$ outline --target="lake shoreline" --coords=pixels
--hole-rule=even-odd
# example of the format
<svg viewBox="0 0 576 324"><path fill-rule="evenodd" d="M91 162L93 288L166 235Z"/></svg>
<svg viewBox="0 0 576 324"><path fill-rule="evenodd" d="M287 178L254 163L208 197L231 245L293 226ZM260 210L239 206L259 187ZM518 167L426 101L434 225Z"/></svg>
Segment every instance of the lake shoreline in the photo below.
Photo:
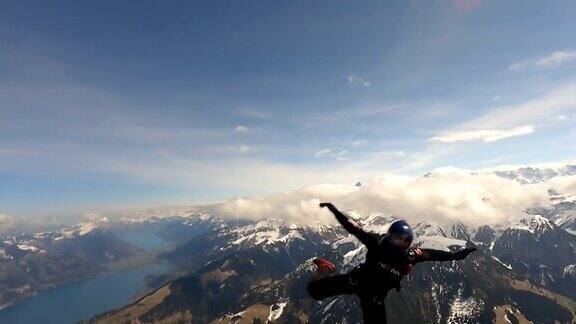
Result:
<svg viewBox="0 0 576 324"><path fill-rule="evenodd" d="M156 289L152 287L146 287L145 278L149 275L169 272L174 266L166 261L158 260L159 262L151 264L144 264L138 267L111 272L107 272L97 276L69 282L65 284L43 290L24 300L0 310L0 322L17 323L41 322L48 323L76 323L120 307L132 302L141 296L144 291ZM68 307L67 302L59 302L67 300L76 303L76 307ZM54 311L57 309L67 310L66 312ZM41 319L46 317L50 319L46 321ZM68 321L69 318L74 320Z"/></svg>

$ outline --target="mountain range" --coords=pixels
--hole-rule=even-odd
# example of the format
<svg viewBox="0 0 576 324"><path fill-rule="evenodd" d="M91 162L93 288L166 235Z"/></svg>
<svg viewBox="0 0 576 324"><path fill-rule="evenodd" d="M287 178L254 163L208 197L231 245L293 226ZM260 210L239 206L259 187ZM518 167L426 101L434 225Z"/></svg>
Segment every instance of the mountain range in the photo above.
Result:
<svg viewBox="0 0 576 324"><path fill-rule="evenodd" d="M28 297L41 290L72 280L77 280L115 269L160 260L170 261L178 269L171 273L147 278L148 293L141 295L130 304L87 320L96 323L170 323L177 322L208 323L360 323L361 315L358 300L353 296L340 296L317 302L308 297L305 287L314 270L311 260L318 256L333 260L339 272L346 272L364 260L366 249L337 224L298 225L281 219L251 220L234 220L196 209L185 213L173 213L138 219L126 218L104 224L85 223L51 232L3 235L0 247L0 301L6 306ZM551 190L545 203L526 209L524 215L504 223L474 226L458 222L425 221L412 224L417 236L414 245L449 251L473 245L479 250L463 261L422 263L403 281L401 292L392 291L387 300L387 312L390 322L417 323L427 322L448 323L521 323L527 321L538 323L573 323L576 319L576 195ZM576 166L564 166L559 168L524 168L494 171L496 175L530 185L576 174ZM117 229L149 231L173 243L173 248L160 251L145 251L123 240ZM366 214L348 211L367 230L384 233L395 217L374 212Z"/></svg>
<svg viewBox="0 0 576 324"><path fill-rule="evenodd" d="M94 323L127 322L260 323L293 323L298 322L321 323L360 323L361 317L358 299L353 296L340 296L317 302L308 297L305 287L314 270L311 260L318 255L333 260L340 272L345 272L364 260L366 249L338 225L303 225L273 219L245 224L235 224L213 215L189 215L187 223L210 223L211 230L190 237L188 241L162 254L162 258L176 264L187 273L175 279L157 283L157 288L134 303L91 319ZM413 224L417 237L414 244L423 247L450 251L474 244L479 250L466 260L455 262L436 262L419 264L411 274L403 280L401 292L391 292L387 300L387 312L390 322L417 323L427 322L448 323L521 323L527 321L538 323L573 323L576 319L576 238L574 231L575 197L568 194L550 191L548 204L527 209L523 216L507 223L477 226L468 226L459 222L447 223L422 222ZM543 182L557 176L573 175L576 167L570 166L559 170L527 168L496 174L525 184ZM376 213L365 215L349 211L368 230L384 233L394 218Z"/></svg>

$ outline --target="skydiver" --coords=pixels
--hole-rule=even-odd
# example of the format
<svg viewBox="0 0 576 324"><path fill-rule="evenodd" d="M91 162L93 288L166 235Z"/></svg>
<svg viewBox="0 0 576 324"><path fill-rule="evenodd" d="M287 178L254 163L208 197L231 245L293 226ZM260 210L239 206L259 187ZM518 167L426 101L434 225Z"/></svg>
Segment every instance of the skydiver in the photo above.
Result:
<svg viewBox="0 0 576 324"><path fill-rule="evenodd" d="M462 260L477 249L468 247L455 252L448 252L444 251L411 247L414 237L413 232L409 224L403 220L396 220L390 226L386 234L379 234L363 230L360 226L340 211L332 203L319 203L321 208L325 207L329 209L344 228L366 246L367 250L365 262L357 266L346 274L334 274L336 267L329 261L318 257L312 261L317 266L317 275L309 283L307 288L311 297L318 300L341 294L357 295L360 299L364 323L368 324L377 323L386 323L385 299L389 291L393 289L400 290L400 283L404 276L410 273L415 264L426 261L443 261Z"/></svg>

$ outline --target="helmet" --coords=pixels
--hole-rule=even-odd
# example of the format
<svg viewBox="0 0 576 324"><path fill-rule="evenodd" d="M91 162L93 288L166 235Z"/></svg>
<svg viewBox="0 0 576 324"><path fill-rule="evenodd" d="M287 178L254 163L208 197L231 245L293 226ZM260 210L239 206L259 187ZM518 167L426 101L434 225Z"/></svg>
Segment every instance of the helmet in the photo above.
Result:
<svg viewBox="0 0 576 324"><path fill-rule="evenodd" d="M406 221L402 220L398 220L393 222L390 226L388 230L388 234L393 245L394 245L403 250L407 249L412 243L414 237L412 229L410 225Z"/></svg>

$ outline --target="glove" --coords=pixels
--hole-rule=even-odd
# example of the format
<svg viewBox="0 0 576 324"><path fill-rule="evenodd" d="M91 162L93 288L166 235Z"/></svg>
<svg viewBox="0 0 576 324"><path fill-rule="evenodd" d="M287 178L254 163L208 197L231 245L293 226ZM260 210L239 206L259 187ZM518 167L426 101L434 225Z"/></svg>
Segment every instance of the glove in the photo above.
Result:
<svg viewBox="0 0 576 324"><path fill-rule="evenodd" d="M465 248L455 253L456 260L461 260L465 258L470 254L477 250L478 249L474 247L472 248Z"/></svg>
<svg viewBox="0 0 576 324"><path fill-rule="evenodd" d="M326 202L322 202L324 203L320 203L319 206L321 208L326 207L330 208L332 205L333 207L332 203Z"/></svg>

